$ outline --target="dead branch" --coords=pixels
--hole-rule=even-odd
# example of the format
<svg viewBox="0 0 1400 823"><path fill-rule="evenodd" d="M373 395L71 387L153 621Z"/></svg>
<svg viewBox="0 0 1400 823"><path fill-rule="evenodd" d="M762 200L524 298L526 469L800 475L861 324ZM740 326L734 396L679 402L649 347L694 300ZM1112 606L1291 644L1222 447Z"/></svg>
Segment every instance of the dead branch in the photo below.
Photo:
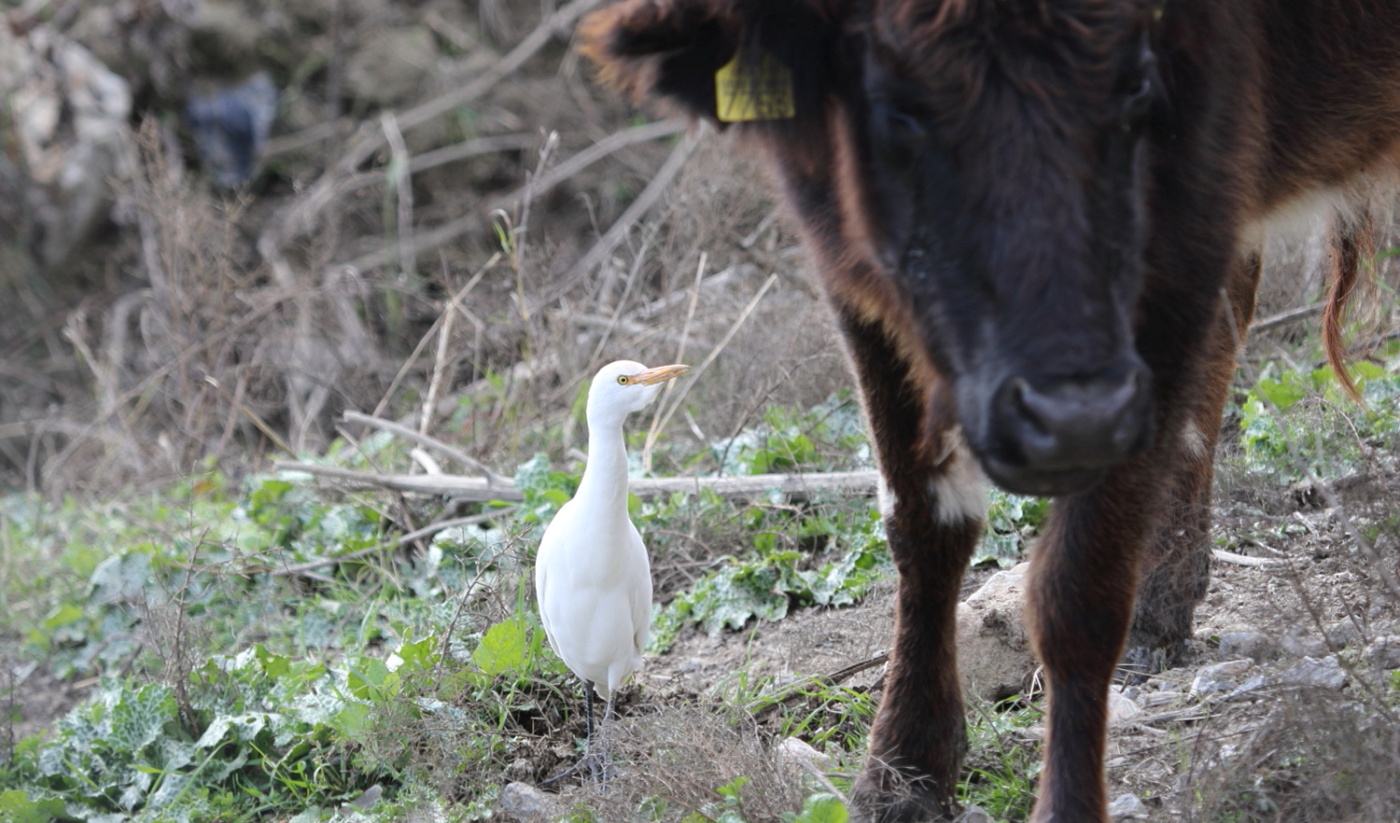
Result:
<svg viewBox="0 0 1400 823"><path fill-rule="evenodd" d="M536 196L547 192L588 166L628 146L676 134L684 129L683 125L662 121L628 129L605 138L539 177L536 181L490 201L482 208L483 213L516 205L529 192ZM434 229L417 233L414 246L405 253L418 254L447 244L478 227L483 219L481 214L474 211ZM375 268L392 261L393 257L387 249L380 249L342 263L332 264L332 268L348 268L361 271ZM341 192L359 188L359 178L346 182ZM427 153L419 159L428 158Z"/></svg>
<svg viewBox="0 0 1400 823"><path fill-rule="evenodd" d="M1286 565L1288 561L1277 558L1262 558L1239 554L1219 549L1214 549L1211 554L1215 560L1237 566L1270 569L1278 568Z"/></svg>
<svg viewBox="0 0 1400 823"><path fill-rule="evenodd" d="M406 440L435 450L482 474L489 487L494 488L511 486L510 480L494 472L479 461L457 448L411 428L391 421L354 411L346 411L342 417L347 422L364 424L390 432Z"/></svg>
<svg viewBox="0 0 1400 823"><path fill-rule="evenodd" d="M678 175L703 138L702 134L689 137L677 146L643 191L608 230L561 279L550 295L550 300L571 289L597 266L602 263L625 238L632 228L655 204Z"/></svg>
<svg viewBox="0 0 1400 823"><path fill-rule="evenodd" d="M707 489L724 497L748 497L776 491L792 497L803 498L822 491L834 491L860 496L873 495L877 484L877 471L854 471L804 474L773 474L727 477L636 478L629 481L629 491L640 496L680 493L697 494ZM523 495L504 477L498 485L483 478L448 475L391 475L289 461L279 461L273 464L276 470L304 472L343 488L357 490L383 489L419 494L451 497L474 502L523 500Z"/></svg>
<svg viewBox="0 0 1400 823"><path fill-rule="evenodd" d="M1281 312L1270 317L1255 321L1250 327L1250 333L1256 333L1300 319L1306 318L1321 312L1326 304L1322 302L1318 302L1309 305Z"/></svg>

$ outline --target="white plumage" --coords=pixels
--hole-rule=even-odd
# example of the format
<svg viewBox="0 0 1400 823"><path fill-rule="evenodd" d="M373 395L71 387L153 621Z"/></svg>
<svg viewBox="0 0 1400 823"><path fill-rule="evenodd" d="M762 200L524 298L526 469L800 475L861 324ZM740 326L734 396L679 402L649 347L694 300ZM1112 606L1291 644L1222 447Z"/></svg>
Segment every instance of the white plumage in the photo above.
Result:
<svg viewBox="0 0 1400 823"><path fill-rule="evenodd" d="M535 584L541 619L552 648L570 669L586 683L589 734L592 738L592 698L594 690L607 701L610 715L613 694L640 665L650 629L652 586L649 558L641 536L627 513L627 461L623 430L626 416L647 406L661 389L661 383L690 371L686 365L670 365L650 369L635 361L617 361L602 367L591 384L587 404L589 447L585 469L575 496L562 506L545 531L536 559Z"/></svg>

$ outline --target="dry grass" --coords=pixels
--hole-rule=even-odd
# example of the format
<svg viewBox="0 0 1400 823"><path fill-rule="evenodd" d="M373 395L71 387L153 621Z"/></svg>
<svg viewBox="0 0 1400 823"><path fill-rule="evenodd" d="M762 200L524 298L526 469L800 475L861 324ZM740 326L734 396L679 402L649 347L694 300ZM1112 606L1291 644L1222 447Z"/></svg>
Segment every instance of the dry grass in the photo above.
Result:
<svg viewBox="0 0 1400 823"><path fill-rule="evenodd" d="M743 819L752 823L778 823L784 814L799 812L804 796L802 774L796 765L777 756L754 726L722 705L697 701L671 703L619 718L609 729L609 742L617 759L618 772L602 793L593 785L571 787L560 794L562 802L591 808L597 820L631 820L639 808L651 808L657 820L680 820L693 813L711 813L723 800L717 789L739 778L748 778L740 791Z"/></svg>

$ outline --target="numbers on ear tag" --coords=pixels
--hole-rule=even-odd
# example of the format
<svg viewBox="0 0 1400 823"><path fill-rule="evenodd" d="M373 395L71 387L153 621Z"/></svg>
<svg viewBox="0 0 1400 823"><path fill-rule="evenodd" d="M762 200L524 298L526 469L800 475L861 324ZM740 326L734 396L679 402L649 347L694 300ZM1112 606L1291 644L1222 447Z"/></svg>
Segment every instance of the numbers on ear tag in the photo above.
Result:
<svg viewBox="0 0 1400 823"><path fill-rule="evenodd" d="M733 58L715 73L716 116L719 121L727 123L784 119L795 117L796 111L791 70L781 62L767 53L763 53L755 60L741 49Z"/></svg>

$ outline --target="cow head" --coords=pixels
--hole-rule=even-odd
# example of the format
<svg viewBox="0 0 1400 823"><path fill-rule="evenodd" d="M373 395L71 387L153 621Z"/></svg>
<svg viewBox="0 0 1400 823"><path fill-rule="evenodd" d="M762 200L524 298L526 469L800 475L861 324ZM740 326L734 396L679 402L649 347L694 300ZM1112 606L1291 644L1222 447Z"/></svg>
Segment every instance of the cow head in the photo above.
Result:
<svg viewBox="0 0 1400 823"><path fill-rule="evenodd" d="M1082 490L1143 448L1151 437L1152 377L1134 346L1135 309L1142 286L1146 219L1145 132L1161 91L1149 39L1155 12L1149 0L629 0L590 15L582 29L584 48L611 82L642 98L662 98L695 115L736 124L766 143L796 204L826 270L828 291L879 290L893 297L865 301L912 357L924 358L952 385L962 432L990 478L1012 491L1055 495ZM858 269L866 274L854 285L835 281Z"/></svg>

